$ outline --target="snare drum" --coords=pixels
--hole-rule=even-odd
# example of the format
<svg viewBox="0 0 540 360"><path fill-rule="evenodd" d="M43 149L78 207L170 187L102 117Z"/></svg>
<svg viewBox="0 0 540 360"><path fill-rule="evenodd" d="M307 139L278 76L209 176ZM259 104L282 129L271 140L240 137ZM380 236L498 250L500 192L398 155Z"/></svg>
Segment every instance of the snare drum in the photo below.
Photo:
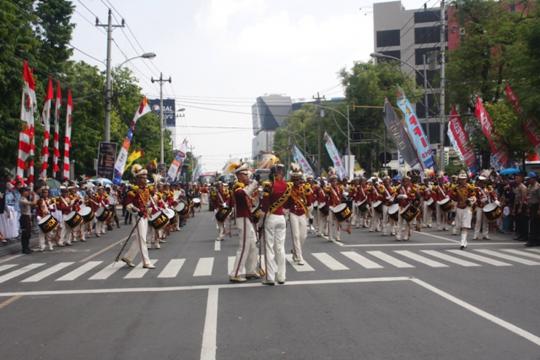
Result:
<svg viewBox="0 0 540 360"><path fill-rule="evenodd" d="M319 210L324 216L328 216L329 214L329 208L328 204L324 203L319 203Z"/></svg>
<svg viewBox="0 0 540 360"><path fill-rule="evenodd" d="M499 218L500 218L503 212L501 207L496 203L492 202L493 203L486 204L483 208L482 210L488 221L495 221Z"/></svg>
<svg viewBox="0 0 540 360"><path fill-rule="evenodd" d="M71 211L64 219L67 224L72 228L74 228L81 224L83 221L83 219L81 215L75 211Z"/></svg>
<svg viewBox="0 0 540 360"><path fill-rule="evenodd" d="M359 212L364 212L368 210L368 203L367 199L362 200L364 201L358 202L357 201L356 205L358 209Z"/></svg>
<svg viewBox="0 0 540 360"><path fill-rule="evenodd" d="M389 207L388 211L388 215L392 220L397 221L399 220L399 205L397 204L393 204Z"/></svg>
<svg viewBox="0 0 540 360"><path fill-rule="evenodd" d="M349 208L346 203L341 203L331 209L338 222L342 222L348 219L352 214L351 210Z"/></svg>
<svg viewBox="0 0 540 360"><path fill-rule="evenodd" d="M219 222L224 222L231 212L233 210L229 207L222 207L220 208L219 208L215 215L216 220Z"/></svg>
<svg viewBox="0 0 540 360"><path fill-rule="evenodd" d="M104 207L99 207L95 214L95 216L98 221L104 222L105 221L112 215L112 213Z"/></svg>
<svg viewBox="0 0 540 360"><path fill-rule="evenodd" d="M426 206L432 208L433 210L435 203L435 202L433 198L428 198L430 199L426 200L425 201Z"/></svg>
<svg viewBox="0 0 540 360"><path fill-rule="evenodd" d="M53 230L58 226L58 222L51 214L44 216L38 223L38 225L43 233L47 234Z"/></svg>
<svg viewBox="0 0 540 360"><path fill-rule="evenodd" d="M409 204L399 213L402 218L406 221L409 222L411 221L419 214L420 210L411 204Z"/></svg>
<svg viewBox="0 0 540 360"><path fill-rule="evenodd" d="M169 221L168 217L162 211L158 211L149 218L150 223L154 229L158 230L165 226Z"/></svg>
<svg viewBox="0 0 540 360"><path fill-rule="evenodd" d="M448 212L449 211L452 209L452 202L450 198L450 197L446 196L443 200L437 201L437 204L441 207L442 211Z"/></svg>
<svg viewBox="0 0 540 360"><path fill-rule="evenodd" d="M84 223L87 223L93 220L94 218L94 213L90 207L83 207L79 212L79 213L83 219Z"/></svg>
<svg viewBox="0 0 540 360"><path fill-rule="evenodd" d="M372 205L372 207L376 212L381 213L382 213L383 207L383 202L379 200L379 201L374 202Z"/></svg>
<svg viewBox="0 0 540 360"><path fill-rule="evenodd" d="M201 199L197 197L196 197L192 199L193 205L196 209L197 208L201 206Z"/></svg>

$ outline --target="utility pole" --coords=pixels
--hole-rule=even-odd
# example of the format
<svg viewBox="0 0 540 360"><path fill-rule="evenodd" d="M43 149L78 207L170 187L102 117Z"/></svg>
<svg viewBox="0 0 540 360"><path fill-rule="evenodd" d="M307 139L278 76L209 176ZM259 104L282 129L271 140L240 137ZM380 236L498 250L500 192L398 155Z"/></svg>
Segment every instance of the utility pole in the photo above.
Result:
<svg viewBox="0 0 540 360"><path fill-rule="evenodd" d="M423 63L424 67L423 71L424 98L425 118L428 140L429 143L431 138L430 133L429 114L428 94L427 91L427 83L426 54L423 54Z"/></svg>
<svg viewBox="0 0 540 360"><path fill-rule="evenodd" d="M125 22L123 18L121 24L112 24L112 13L110 8L108 11L108 20L106 24L101 24L96 16L96 21L95 26L99 27L103 27L107 28L107 47L106 70L106 79L105 102L105 128L104 141L109 143L110 139L110 116L112 108L112 96L111 61L111 54L112 32L114 28L121 27L125 27Z"/></svg>
<svg viewBox="0 0 540 360"><path fill-rule="evenodd" d="M441 60L441 75L440 110L440 170L444 170L444 139L445 117L445 78L446 36L446 31L445 4L444 0L441 0L441 21L440 40L441 48L440 46Z"/></svg>
<svg viewBox="0 0 540 360"><path fill-rule="evenodd" d="M166 82L172 83L172 80L170 75L168 79L163 79L163 76L161 72L160 74L160 78L158 79L151 78L151 83L158 82L160 83L160 165L164 164L164 125L163 104L163 83Z"/></svg>
<svg viewBox="0 0 540 360"><path fill-rule="evenodd" d="M319 109L318 133L318 171L319 177L322 173L322 144L321 125L322 119L324 116L324 109L323 109L319 106L321 102L321 99L325 100L325 97L320 98L319 92L317 92L317 97L313 96Z"/></svg>

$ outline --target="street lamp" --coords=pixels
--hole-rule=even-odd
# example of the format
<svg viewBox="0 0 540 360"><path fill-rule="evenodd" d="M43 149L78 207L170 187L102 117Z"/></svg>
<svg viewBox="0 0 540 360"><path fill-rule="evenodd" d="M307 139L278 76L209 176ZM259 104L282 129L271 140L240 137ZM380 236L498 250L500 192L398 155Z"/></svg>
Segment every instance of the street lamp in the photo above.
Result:
<svg viewBox="0 0 540 360"><path fill-rule="evenodd" d="M105 103L106 107L105 112L105 131L104 142L110 142L110 116L112 109L112 80L110 74L107 74L106 88L105 95ZM119 68L129 61L139 58L150 59L156 57L156 53L148 52L137 56L127 59L115 67Z"/></svg>

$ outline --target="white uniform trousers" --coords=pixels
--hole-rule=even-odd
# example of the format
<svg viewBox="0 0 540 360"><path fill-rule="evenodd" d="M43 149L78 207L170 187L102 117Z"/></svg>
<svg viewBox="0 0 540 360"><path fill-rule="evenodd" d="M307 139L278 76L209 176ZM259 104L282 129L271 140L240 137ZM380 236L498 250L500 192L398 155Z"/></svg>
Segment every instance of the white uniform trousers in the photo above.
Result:
<svg viewBox="0 0 540 360"><path fill-rule="evenodd" d="M382 224L383 231L383 235L390 235L390 234L394 235L396 231L396 222L391 218L389 216L388 209L389 211L390 207L391 206L383 205Z"/></svg>
<svg viewBox="0 0 540 360"><path fill-rule="evenodd" d="M433 212L431 207L427 205L426 201L423 201L423 212L422 210L423 218L423 225L430 228L432 227L432 212Z"/></svg>
<svg viewBox="0 0 540 360"><path fill-rule="evenodd" d="M106 230L106 224L104 221L100 221L98 220L96 224L95 230L97 235L101 235L105 234Z"/></svg>
<svg viewBox="0 0 540 360"><path fill-rule="evenodd" d="M411 223L407 222L401 215L401 211L404 209L400 207L398 218L396 237L396 240L401 241L401 240L405 241L409 240L409 236L412 229L411 228Z"/></svg>
<svg viewBox="0 0 540 360"><path fill-rule="evenodd" d="M59 245L66 244L71 245L72 241L72 228L64 221L63 220L62 227L60 241Z"/></svg>
<svg viewBox="0 0 540 360"><path fill-rule="evenodd" d="M463 209L457 208L456 207L455 230L461 231L461 246L467 247L467 237L468 231L471 227L472 217L472 211L471 207L467 207Z"/></svg>
<svg viewBox="0 0 540 360"><path fill-rule="evenodd" d="M218 231L218 235L217 240L220 241L224 239L225 235L225 222L221 222L216 220L217 224Z"/></svg>
<svg viewBox="0 0 540 360"><path fill-rule="evenodd" d="M328 225L329 219L329 215L325 215L319 210L317 211L318 221L318 229L319 235L324 237L328 237L329 231L329 223Z"/></svg>
<svg viewBox="0 0 540 360"><path fill-rule="evenodd" d="M373 208L371 208L371 216L372 214L371 222L371 226L369 231L372 232L377 231L381 231L381 225L382 227L381 221L382 223L383 214L378 212Z"/></svg>
<svg viewBox="0 0 540 360"><path fill-rule="evenodd" d="M448 225L448 212L442 210L441 206L437 205L436 206L436 216L437 226L439 230L448 230L449 226Z"/></svg>
<svg viewBox="0 0 540 360"><path fill-rule="evenodd" d="M234 265L230 274L231 277L243 277L249 274L256 274L257 258L256 236L254 227L251 221L248 218L242 217L237 219L237 225L240 231L239 242L239 246L237 250Z"/></svg>
<svg viewBox="0 0 540 360"><path fill-rule="evenodd" d="M266 281L276 281L276 273L278 281L286 281L285 249L286 223L284 215L269 214L266 219L264 226L265 232L265 247Z"/></svg>
<svg viewBox="0 0 540 360"><path fill-rule="evenodd" d="M340 234L340 229L341 227L339 222L334 213L334 212L330 211L329 217L330 219L330 230L329 239L332 241L341 241Z"/></svg>
<svg viewBox="0 0 540 360"><path fill-rule="evenodd" d="M307 237L307 215L297 215L290 212L290 224L292 233L293 247L293 257L298 261L303 261L303 255L302 251L303 245Z"/></svg>
<svg viewBox="0 0 540 360"><path fill-rule="evenodd" d="M477 207L475 210L476 220L474 230L474 234L473 238L476 239L488 238L489 232L489 224L488 220L483 211L483 208ZM481 236L480 237L480 232L482 232Z"/></svg>
<svg viewBox="0 0 540 360"><path fill-rule="evenodd" d="M148 218L142 218L138 221L137 228L134 232L136 237L129 248L125 255L128 260L133 261L138 252L140 252L144 264L150 264L150 261L148 253L146 238L148 230Z"/></svg>

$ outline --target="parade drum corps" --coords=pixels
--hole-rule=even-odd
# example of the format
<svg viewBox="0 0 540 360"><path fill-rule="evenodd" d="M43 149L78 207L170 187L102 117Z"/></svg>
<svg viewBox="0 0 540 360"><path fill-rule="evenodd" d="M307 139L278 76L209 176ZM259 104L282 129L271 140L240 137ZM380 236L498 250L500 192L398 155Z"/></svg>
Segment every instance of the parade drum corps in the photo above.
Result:
<svg viewBox="0 0 540 360"><path fill-rule="evenodd" d="M456 203L455 231L461 233L461 240L460 245L461 249L465 249L467 246L467 237L468 231L471 227L473 211L473 207L476 202L476 192L475 187L467 182L468 178L466 172L461 172L458 177L458 183L451 188L450 192L450 196Z"/></svg>

